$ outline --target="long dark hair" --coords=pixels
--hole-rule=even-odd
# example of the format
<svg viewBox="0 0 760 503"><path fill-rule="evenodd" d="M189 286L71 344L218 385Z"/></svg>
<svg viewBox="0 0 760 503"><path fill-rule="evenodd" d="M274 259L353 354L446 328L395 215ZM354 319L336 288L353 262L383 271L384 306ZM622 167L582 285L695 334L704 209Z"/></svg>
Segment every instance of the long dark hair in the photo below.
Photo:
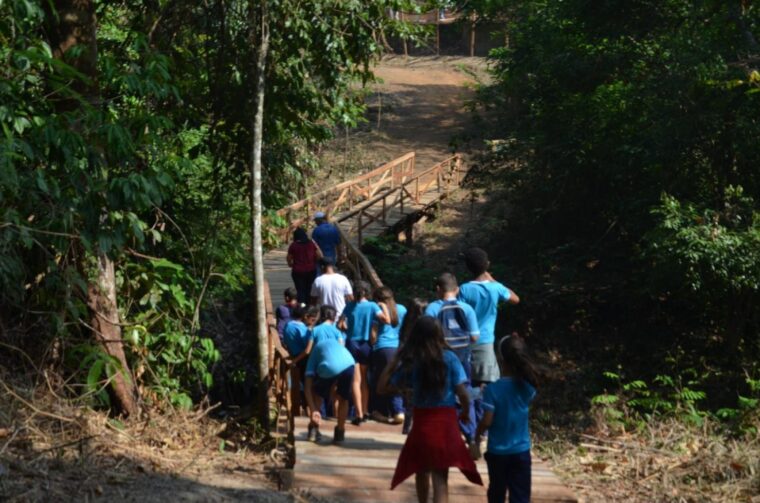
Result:
<svg viewBox="0 0 760 503"><path fill-rule="evenodd" d="M293 239L295 242L302 243L308 242L309 240L306 230L301 227L297 227L299 228L296 228L293 235Z"/></svg>
<svg viewBox="0 0 760 503"><path fill-rule="evenodd" d="M516 377L530 383L533 387L537 387L539 373L536 366L528 354L527 347L523 339L516 334L512 334L501 339L498 346L500 355L503 363L508 369L514 373Z"/></svg>
<svg viewBox="0 0 760 503"><path fill-rule="evenodd" d="M429 304L426 300L418 298L414 298L409 305L400 330L400 343L404 343L408 339L412 329L419 318L424 315L425 310Z"/></svg>
<svg viewBox="0 0 760 503"><path fill-rule="evenodd" d="M394 327L398 326L399 321L397 307L392 291L389 287L383 286L378 288L374 291L373 298L375 302L384 302L388 308L391 320L391 325Z"/></svg>
<svg viewBox="0 0 760 503"><path fill-rule="evenodd" d="M444 390L447 372L447 367L443 357L443 351L447 347L441 327L436 318L428 316L421 316L414 324L405 343L399 350L397 358L401 367L404 371L416 370L423 392L432 393L436 396L441 396Z"/></svg>

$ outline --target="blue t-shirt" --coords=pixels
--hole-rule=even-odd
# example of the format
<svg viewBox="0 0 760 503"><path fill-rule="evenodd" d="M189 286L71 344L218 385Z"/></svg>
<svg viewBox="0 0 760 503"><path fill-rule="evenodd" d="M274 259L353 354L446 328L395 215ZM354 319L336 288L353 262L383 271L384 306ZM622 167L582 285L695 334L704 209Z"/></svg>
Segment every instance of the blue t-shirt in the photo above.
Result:
<svg viewBox="0 0 760 503"><path fill-rule="evenodd" d="M328 222L324 222L316 227L312 232L312 238L317 244L321 250L324 256L335 260L337 256L337 252L336 248L340 241L340 235L334 224Z"/></svg>
<svg viewBox="0 0 760 503"><path fill-rule="evenodd" d="M315 345L324 340L329 339L333 339L339 342L344 341L345 337L343 333L332 323L322 323L312 328L312 338L314 345Z"/></svg>
<svg viewBox="0 0 760 503"><path fill-rule="evenodd" d="M467 377L465 374L463 367L455 353L449 350L443 350L443 356L444 362L447 366L446 379L444 387L440 396L433 392L426 392L422 389L417 366L413 369L411 377L411 386L413 389L413 402L415 407L452 407L456 406L456 395L455 390L456 386L467 382ZM391 377L390 381L393 386L409 386L410 377L398 369Z"/></svg>
<svg viewBox="0 0 760 503"><path fill-rule="evenodd" d="M407 309L402 304L397 304L398 325L394 326L377 321L375 323L378 329L377 339L373 349L397 348L399 345L399 334Z"/></svg>
<svg viewBox="0 0 760 503"><path fill-rule="evenodd" d="M308 359L305 375L313 377L317 376L324 379L329 379L334 377L355 364L355 360L347 349L335 339L329 338L325 338L313 347Z"/></svg>
<svg viewBox="0 0 760 503"><path fill-rule="evenodd" d="M501 301L507 301L510 297L510 291L502 284L495 281L471 281L461 285L458 298L470 305L474 310L478 320L480 336L476 344L492 344L495 339L495 327L497 315L498 303Z"/></svg>
<svg viewBox="0 0 760 503"><path fill-rule="evenodd" d="M277 307L276 311L277 329L280 336L282 338L284 334L284 329L287 324L291 319L292 312L292 308L287 304L282 304Z"/></svg>
<svg viewBox="0 0 760 503"><path fill-rule="evenodd" d="M307 326L302 321L296 320L292 320L286 324L283 336L283 342L290 355L294 357L299 355L304 352L311 337L311 332Z"/></svg>
<svg viewBox="0 0 760 503"><path fill-rule="evenodd" d="M526 381L509 377L503 377L497 381L488 385L483 394L482 405L485 410L493 412L493 421L489 429L487 452L502 455L521 453L530 450L531 446L528 421L529 405L536 394L536 389Z"/></svg>
<svg viewBox="0 0 760 503"><path fill-rule="evenodd" d="M346 335L348 340L361 341L369 341L371 328L377 314L383 312L376 302L364 300L366 301L352 302L347 304L341 316L346 319L347 330Z"/></svg>
<svg viewBox="0 0 760 503"><path fill-rule="evenodd" d="M472 337L476 337L480 335L478 320L475 312L471 306L465 302L457 299L457 305L461 306L464 312L467 323L467 326L461 327ZM437 319L444 301L439 299L428 304L424 314L433 317ZM453 298L445 300L454 300Z"/></svg>

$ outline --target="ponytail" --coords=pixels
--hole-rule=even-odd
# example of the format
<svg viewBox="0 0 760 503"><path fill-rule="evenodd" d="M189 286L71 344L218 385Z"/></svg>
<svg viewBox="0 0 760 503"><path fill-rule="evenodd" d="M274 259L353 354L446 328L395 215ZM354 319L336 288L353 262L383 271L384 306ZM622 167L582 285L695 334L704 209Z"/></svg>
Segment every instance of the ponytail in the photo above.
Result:
<svg viewBox="0 0 760 503"><path fill-rule="evenodd" d="M381 302L385 303L388 309L391 320L391 326L397 327L399 323L398 313L395 300L391 289L384 286L376 289L373 296L373 300L376 302Z"/></svg>
<svg viewBox="0 0 760 503"><path fill-rule="evenodd" d="M527 352L527 347L523 339L516 334L504 336L499 342L499 353L504 363L518 378L527 382L537 388L538 380L538 370Z"/></svg>

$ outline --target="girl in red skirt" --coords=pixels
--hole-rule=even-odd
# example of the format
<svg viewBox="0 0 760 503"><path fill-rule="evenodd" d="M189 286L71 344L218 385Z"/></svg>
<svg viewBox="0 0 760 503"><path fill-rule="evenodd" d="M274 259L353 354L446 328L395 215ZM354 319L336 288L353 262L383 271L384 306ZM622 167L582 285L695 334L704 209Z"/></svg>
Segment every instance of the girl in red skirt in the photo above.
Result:
<svg viewBox="0 0 760 503"><path fill-rule="evenodd" d="M391 485L391 490L414 473L419 502L426 502L430 489L430 481L432 477L434 503L444 503L448 501L448 469L456 466L473 483L483 485L481 478L459 431L457 412L457 396L461 405L460 419L468 421L469 397L465 384L467 380L464 370L456 355L447 348L441 327L435 318L423 315L415 324L408 338L391 363L385 368L378 385L378 393L390 393L406 387L413 388L414 423L400 454Z"/></svg>

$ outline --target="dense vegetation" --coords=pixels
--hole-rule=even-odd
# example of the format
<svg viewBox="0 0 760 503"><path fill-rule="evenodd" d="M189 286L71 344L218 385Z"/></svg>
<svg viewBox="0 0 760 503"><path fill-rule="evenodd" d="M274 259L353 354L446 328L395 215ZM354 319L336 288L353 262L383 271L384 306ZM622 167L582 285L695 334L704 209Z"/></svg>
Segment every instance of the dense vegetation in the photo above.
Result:
<svg viewBox="0 0 760 503"><path fill-rule="evenodd" d="M502 239L492 243L492 251L507 268L515 288L527 299L520 328L538 334L537 342L551 334L593 365L597 375L608 369L606 387L626 397L632 405L648 412L661 411L678 404L711 409L722 417L736 419L757 408L760 343L760 126L759 8L747 1L533 1L487 0L467 3L482 17L506 20L509 46L491 52L493 83L482 88L479 101L491 148L480 170L479 182L491 187L496 181L509 192ZM618 399L602 396L600 402Z"/></svg>
<svg viewBox="0 0 760 503"><path fill-rule="evenodd" d="M203 307L238 294L250 283L251 209L249 203L255 69L261 2L226 0L198 2L180 0L70 1L11 0L0 2L0 118L3 134L0 143L0 351L5 369L46 370L68 384L69 396L81 395L107 405L114 397L105 384L122 380L136 383L140 400L186 407L212 385L211 367L219 358L218 350L202 330ZM269 40L264 117L264 206L274 210L290 199L315 171L314 147L329 138L334 126L354 124L363 109L352 86L372 80L370 63L380 52L379 36L402 28L385 13L405 2L323 0L304 2L267 0ZM113 350L126 342L126 352Z"/></svg>

